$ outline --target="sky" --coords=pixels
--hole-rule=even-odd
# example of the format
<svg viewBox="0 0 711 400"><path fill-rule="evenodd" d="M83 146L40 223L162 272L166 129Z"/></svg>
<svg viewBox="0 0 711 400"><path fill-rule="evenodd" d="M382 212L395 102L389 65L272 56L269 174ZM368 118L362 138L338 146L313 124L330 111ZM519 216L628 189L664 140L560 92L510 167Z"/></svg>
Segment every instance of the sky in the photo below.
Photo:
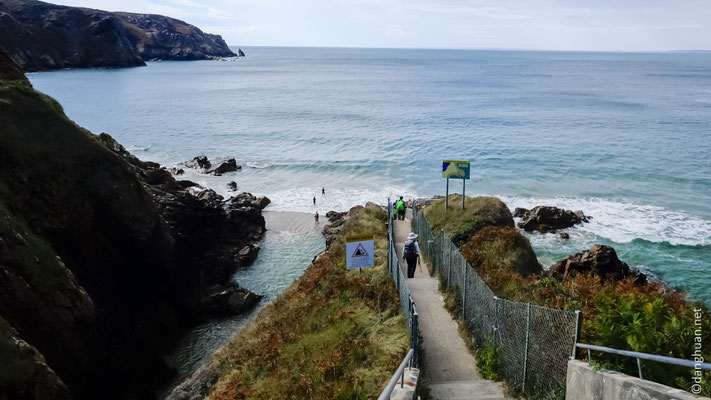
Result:
<svg viewBox="0 0 711 400"><path fill-rule="evenodd" d="M108 10L163 14L194 24L206 32L220 34L230 46L305 46L350 47L507 49L605 51L655 51L711 49L711 0L379 0L65 0L49 0L49 2Z"/></svg>

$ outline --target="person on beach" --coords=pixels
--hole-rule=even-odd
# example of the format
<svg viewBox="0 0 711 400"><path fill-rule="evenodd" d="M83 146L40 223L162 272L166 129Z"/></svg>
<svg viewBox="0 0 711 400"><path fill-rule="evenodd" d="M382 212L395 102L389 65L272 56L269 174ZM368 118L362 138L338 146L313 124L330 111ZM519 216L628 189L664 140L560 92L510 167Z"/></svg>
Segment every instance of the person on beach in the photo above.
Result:
<svg viewBox="0 0 711 400"><path fill-rule="evenodd" d="M398 220L404 220L405 218L405 204L403 200L403 196L400 196L400 197L396 204L396 207L398 215Z"/></svg>
<svg viewBox="0 0 711 400"><path fill-rule="evenodd" d="M319 223L319 216L318 212L316 212L314 217L316 225L317 224Z"/></svg>
<svg viewBox="0 0 711 400"><path fill-rule="evenodd" d="M414 278L414 276L420 251L418 241L417 243L416 239L418 235L412 232L408 236L403 249L403 257L407 263L407 278Z"/></svg>

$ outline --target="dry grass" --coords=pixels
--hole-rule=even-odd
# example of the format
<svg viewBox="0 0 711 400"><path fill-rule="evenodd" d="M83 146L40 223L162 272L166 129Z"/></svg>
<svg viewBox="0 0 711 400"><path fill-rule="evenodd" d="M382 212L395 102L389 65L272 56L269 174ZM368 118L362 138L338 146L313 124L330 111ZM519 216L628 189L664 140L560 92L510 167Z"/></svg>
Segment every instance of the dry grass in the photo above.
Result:
<svg viewBox="0 0 711 400"><path fill-rule="evenodd" d="M222 375L209 397L213 400L236 399L368 399L377 397L406 352L408 345L407 329L399 307L398 296L386 267L386 213L378 208L367 208L347 221L341 235L326 252L317 257L301 278L270 304L266 306L253 323L245 329L215 356L215 360ZM357 271L345 270L345 253L344 234L376 233L376 267Z"/></svg>

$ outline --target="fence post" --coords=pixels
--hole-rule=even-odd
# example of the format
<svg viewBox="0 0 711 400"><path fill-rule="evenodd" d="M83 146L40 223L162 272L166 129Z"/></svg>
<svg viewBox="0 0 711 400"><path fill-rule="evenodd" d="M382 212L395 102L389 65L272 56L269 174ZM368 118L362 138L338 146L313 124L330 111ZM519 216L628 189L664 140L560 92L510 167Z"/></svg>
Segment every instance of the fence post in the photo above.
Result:
<svg viewBox="0 0 711 400"><path fill-rule="evenodd" d="M494 300L495 314L493 332L494 330L494 343L496 346L496 340L499 335L498 334L499 325L498 322L498 298L499 297L495 296L493 298Z"/></svg>
<svg viewBox="0 0 711 400"><path fill-rule="evenodd" d="M448 244L449 250L448 263L447 284L447 288L449 288L451 281L452 257L452 251L453 245L451 242Z"/></svg>
<svg viewBox="0 0 711 400"><path fill-rule="evenodd" d="M444 265L444 255L445 251L444 246L445 241L444 238L444 229L441 229L440 237L441 257L439 272L440 274L440 281L442 278L442 272L441 270Z"/></svg>
<svg viewBox="0 0 711 400"><path fill-rule="evenodd" d="M466 306L467 300L466 302L467 288L467 279L469 267L468 269L465 261L464 265L463 282L463 288L462 293L463 291L462 306L462 320L466 322Z"/></svg>
<svg viewBox="0 0 711 400"><path fill-rule="evenodd" d="M523 372L523 376L522 391L525 393L526 378L527 372L528 350L529 342L530 323L531 309L531 303L527 303L527 310L526 329L525 342L524 355Z"/></svg>
<svg viewBox="0 0 711 400"><path fill-rule="evenodd" d="M578 341L579 343L582 327L582 313L579 309L575 311L576 317L576 325L575 332L574 343L570 359L576 359L577 345Z"/></svg>

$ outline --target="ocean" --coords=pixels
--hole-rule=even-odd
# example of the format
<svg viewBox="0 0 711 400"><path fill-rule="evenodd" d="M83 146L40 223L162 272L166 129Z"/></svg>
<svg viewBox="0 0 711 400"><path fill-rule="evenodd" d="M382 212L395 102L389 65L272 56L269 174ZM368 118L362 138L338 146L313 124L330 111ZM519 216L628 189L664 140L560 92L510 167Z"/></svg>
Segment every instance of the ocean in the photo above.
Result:
<svg viewBox="0 0 711 400"><path fill-rule="evenodd" d="M670 54L321 48L243 47L248 57L230 61L150 62L147 67L115 70L99 69L45 72L28 75L34 87L58 99L71 119L95 133L108 132L138 157L171 167L198 155L235 157L244 169L217 178L186 170L185 176L228 196L227 181L236 180L240 190L268 196L273 202L266 210L306 212L341 210L370 201L385 203L388 197L416 198L445 193L440 164L443 159L471 160L472 173L465 193L498 196L511 207L553 205L586 212L592 222L569 230L569 241L552 234L527 234L544 268L568 255L601 243L613 246L623 261L711 306L711 54ZM451 192L462 192L459 181L450 183Z"/></svg>

